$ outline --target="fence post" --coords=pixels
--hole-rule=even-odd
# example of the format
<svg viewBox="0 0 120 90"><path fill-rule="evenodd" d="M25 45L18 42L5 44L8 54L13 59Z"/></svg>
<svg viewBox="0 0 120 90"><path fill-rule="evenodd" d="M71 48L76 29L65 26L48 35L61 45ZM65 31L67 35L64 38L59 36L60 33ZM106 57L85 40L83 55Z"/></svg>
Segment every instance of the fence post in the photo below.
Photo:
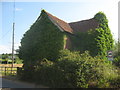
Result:
<svg viewBox="0 0 120 90"><path fill-rule="evenodd" d="M17 67L17 71L16 72L18 77L19 70L19 67Z"/></svg>
<svg viewBox="0 0 120 90"><path fill-rule="evenodd" d="M5 68L5 77L6 75L6 66Z"/></svg>

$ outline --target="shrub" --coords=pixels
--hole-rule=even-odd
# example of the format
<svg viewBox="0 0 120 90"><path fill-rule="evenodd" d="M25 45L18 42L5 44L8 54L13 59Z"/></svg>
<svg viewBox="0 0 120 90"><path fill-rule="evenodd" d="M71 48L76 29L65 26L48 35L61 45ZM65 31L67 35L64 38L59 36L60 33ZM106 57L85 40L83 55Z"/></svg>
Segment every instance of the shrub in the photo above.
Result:
<svg viewBox="0 0 120 90"><path fill-rule="evenodd" d="M68 50L62 50L60 56L60 57L57 62L53 62L46 60L46 59L39 63L38 66L36 66L34 78L36 81L36 83L40 83L46 85L50 87L57 87L66 88L64 87L74 88L78 87L79 88L98 87L110 87L110 81L116 82L116 81L118 77L117 71L114 70L116 70L114 66L112 66L112 64L106 62L98 57L94 57L94 58L90 56L88 52L82 53L84 54L79 54L79 52L71 52Z"/></svg>
<svg viewBox="0 0 120 90"><path fill-rule="evenodd" d="M24 67L19 70L18 71L18 77L22 80L32 82L35 80L33 78L34 74L34 69L36 69L32 66L28 66L26 67L22 66Z"/></svg>
<svg viewBox="0 0 120 90"><path fill-rule="evenodd" d="M116 42L118 43L115 43L114 49L113 53L114 51L114 59L113 64L120 68L120 41Z"/></svg>
<svg viewBox="0 0 120 90"><path fill-rule="evenodd" d="M18 56L16 59L16 63L18 64L22 64L23 63L23 59L22 61Z"/></svg>
<svg viewBox="0 0 120 90"><path fill-rule="evenodd" d="M120 56L117 56L115 59L114 57L113 64L120 68Z"/></svg>

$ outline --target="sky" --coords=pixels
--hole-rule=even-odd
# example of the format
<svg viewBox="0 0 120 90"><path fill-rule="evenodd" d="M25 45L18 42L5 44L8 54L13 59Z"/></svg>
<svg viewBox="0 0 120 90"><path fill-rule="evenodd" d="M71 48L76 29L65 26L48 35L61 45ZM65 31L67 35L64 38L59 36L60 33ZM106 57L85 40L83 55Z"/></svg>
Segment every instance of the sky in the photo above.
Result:
<svg viewBox="0 0 120 90"><path fill-rule="evenodd" d="M20 45L20 42L23 36L23 35L37 19L40 14L42 9L44 9L48 12L57 17L69 23L69 22L73 22L78 21L89 19L94 17L94 15L100 11L104 12L106 15L109 22L109 26L113 35L114 39L117 40L118 36L118 1L120 0L73 0L56 0L36 0L32 1L28 0L16 0L15 4L15 8L14 9L14 5L13 1L15 0L4 0L0 1L0 40L0 54L5 53L11 53L12 51L12 30L13 26L12 25L14 20L15 24L15 49L18 49ZM12 17L14 17L13 12L15 10L15 18Z"/></svg>

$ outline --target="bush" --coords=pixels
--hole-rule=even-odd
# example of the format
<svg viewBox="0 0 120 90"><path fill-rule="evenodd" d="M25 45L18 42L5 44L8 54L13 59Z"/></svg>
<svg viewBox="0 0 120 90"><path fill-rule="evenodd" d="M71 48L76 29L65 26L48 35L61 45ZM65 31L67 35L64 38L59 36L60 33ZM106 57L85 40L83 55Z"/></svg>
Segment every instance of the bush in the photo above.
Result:
<svg viewBox="0 0 120 90"><path fill-rule="evenodd" d="M32 82L35 80L33 79L35 67L34 66L26 65L28 66L24 65L23 66L23 67L19 69L18 70L18 77L22 80Z"/></svg>
<svg viewBox="0 0 120 90"><path fill-rule="evenodd" d="M116 42L118 43L115 43L114 49L113 53L114 51L114 59L113 64L118 67L120 68L120 41Z"/></svg>
<svg viewBox="0 0 120 90"><path fill-rule="evenodd" d="M38 83L43 84L50 87L57 87L65 88L67 87L72 88L76 88L76 87L80 88L97 87L110 87L110 81L115 82L118 80L118 76L117 72L115 68L112 64L108 63L103 60L99 59L99 57L94 57L94 58L90 56L88 52L82 53L84 54L79 54L79 52L71 52L68 50L63 50L59 53L61 53L60 57L57 62L52 63L54 62L49 61L46 59L42 60L42 62L38 63L38 64L35 69L34 80L37 80L34 82Z"/></svg>
<svg viewBox="0 0 120 90"><path fill-rule="evenodd" d="M16 59L16 64L23 64L23 60L21 60L18 56Z"/></svg>
<svg viewBox="0 0 120 90"><path fill-rule="evenodd" d="M113 64L120 68L120 56L119 56L115 58L114 57Z"/></svg>

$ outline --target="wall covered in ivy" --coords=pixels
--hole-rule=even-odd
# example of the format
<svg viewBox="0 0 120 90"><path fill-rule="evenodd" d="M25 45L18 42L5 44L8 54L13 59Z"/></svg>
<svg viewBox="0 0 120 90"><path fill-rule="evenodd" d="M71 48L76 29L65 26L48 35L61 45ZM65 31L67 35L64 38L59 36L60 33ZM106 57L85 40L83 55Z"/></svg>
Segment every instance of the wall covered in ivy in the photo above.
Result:
<svg viewBox="0 0 120 90"><path fill-rule="evenodd" d="M27 63L31 64L35 64L36 61L40 61L41 59L46 58L50 60L54 60L53 61L57 59L59 55L59 51L63 49L64 47L64 33L59 30L50 20L47 15L44 11L45 10L43 10L40 17L38 17L38 19L36 21L31 27L24 35L24 36L21 41L21 46L19 51L19 55L24 61L24 63L29 64Z"/></svg>
<svg viewBox="0 0 120 90"><path fill-rule="evenodd" d="M108 25L108 21L104 13L100 12L95 15L94 18L96 20L99 22L99 27L93 30L91 28L89 31L85 32L80 32L74 35L67 32L61 32L51 21L44 10L43 10L41 14L36 21L31 27L24 35L21 41L21 46L19 52L19 57L24 60L24 63L29 64L34 64L37 62L38 62L44 58L46 58L49 60L53 61L57 60L58 57L59 59L59 51L63 49L64 49L66 42L65 38L68 37L69 37L69 41L71 40L70 50L77 51L81 51L79 52L84 53L86 50L89 51L91 56L95 56L99 55L104 58L105 56L106 58L106 53L108 50L112 50L113 46L113 38L110 30Z"/></svg>
<svg viewBox="0 0 120 90"><path fill-rule="evenodd" d="M94 19L98 21L99 23L99 27L95 28L97 29L92 30L92 29L86 32L80 32L73 36L71 36L73 46L72 49L76 51L76 50L81 52L82 53L87 50L88 51L90 52L91 56L95 56L99 55L105 59L107 55L107 51L110 50L114 49L113 48L113 41L114 43L113 38L111 32L108 25L108 21L106 15L102 12L98 12L94 17Z"/></svg>

